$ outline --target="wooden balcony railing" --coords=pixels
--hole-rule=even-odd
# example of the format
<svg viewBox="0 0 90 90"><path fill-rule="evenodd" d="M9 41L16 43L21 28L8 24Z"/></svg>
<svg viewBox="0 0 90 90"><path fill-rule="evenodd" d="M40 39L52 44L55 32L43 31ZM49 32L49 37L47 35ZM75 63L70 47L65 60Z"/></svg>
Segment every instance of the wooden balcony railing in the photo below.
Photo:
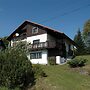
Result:
<svg viewBox="0 0 90 90"><path fill-rule="evenodd" d="M40 49L51 48L55 48L56 47L56 43L54 42L46 41L48 42L41 42L36 44L32 44L28 45L28 49L33 50Z"/></svg>

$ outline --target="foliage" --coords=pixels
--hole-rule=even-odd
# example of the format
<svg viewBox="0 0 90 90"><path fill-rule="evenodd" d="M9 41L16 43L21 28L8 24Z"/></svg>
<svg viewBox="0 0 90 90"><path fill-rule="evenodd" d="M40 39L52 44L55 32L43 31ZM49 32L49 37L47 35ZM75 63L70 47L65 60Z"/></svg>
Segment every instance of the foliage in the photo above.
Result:
<svg viewBox="0 0 90 90"><path fill-rule="evenodd" d="M84 42L82 38L81 31L79 29L76 36L75 34L74 40L77 45L77 49L75 53L77 55L81 55L85 54L86 50L85 51L85 46Z"/></svg>
<svg viewBox="0 0 90 90"><path fill-rule="evenodd" d="M90 47L86 47L86 54L89 55L90 55Z"/></svg>
<svg viewBox="0 0 90 90"><path fill-rule="evenodd" d="M90 20L86 21L86 23L84 25L83 33L83 37L84 39L87 38L88 32L90 32Z"/></svg>
<svg viewBox="0 0 90 90"><path fill-rule="evenodd" d="M33 64L33 68L34 76L36 79L40 77L46 77L46 74L45 73L39 64Z"/></svg>
<svg viewBox="0 0 90 90"><path fill-rule="evenodd" d="M81 58L79 59L73 59L69 61L68 62L69 66L74 68L75 67L80 67L85 66L85 65L87 61L86 59Z"/></svg>
<svg viewBox="0 0 90 90"><path fill-rule="evenodd" d="M56 61L55 57L49 57L48 60L49 65L56 65Z"/></svg>
<svg viewBox="0 0 90 90"><path fill-rule="evenodd" d="M6 48L7 46L8 48L9 41L7 39L7 35L6 37L0 38L0 40L1 38L4 43Z"/></svg>
<svg viewBox="0 0 90 90"><path fill-rule="evenodd" d="M5 46L2 40L0 38L0 51L5 50L6 47Z"/></svg>
<svg viewBox="0 0 90 90"><path fill-rule="evenodd" d="M32 66L26 55L25 55L21 49L16 48L12 48L10 49L6 49L5 51L1 52L0 53L0 85L3 86L10 88L20 87L21 88L27 86L28 84L32 84L34 79L33 70L32 71Z"/></svg>
<svg viewBox="0 0 90 90"><path fill-rule="evenodd" d="M0 90L10 90L9 88L5 87L0 87ZM14 88L14 89L10 89L12 90L21 90L18 88Z"/></svg>
<svg viewBox="0 0 90 90"><path fill-rule="evenodd" d="M87 47L86 46L87 52L86 51L87 55L89 53L90 55L90 19L87 21L86 22L84 25L84 28L82 33L85 44ZM88 49L89 49L89 50L88 51Z"/></svg>

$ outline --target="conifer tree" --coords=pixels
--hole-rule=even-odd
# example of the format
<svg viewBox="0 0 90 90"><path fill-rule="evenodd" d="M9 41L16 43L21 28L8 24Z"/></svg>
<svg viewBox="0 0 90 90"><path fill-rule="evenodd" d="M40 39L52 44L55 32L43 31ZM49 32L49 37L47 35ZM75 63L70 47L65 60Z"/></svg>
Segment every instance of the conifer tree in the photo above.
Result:
<svg viewBox="0 0 90 90"><path fill-rule="evenodd" d="M81 55L85 54L85 45L83 40L82 37L80 29L79 29L77 33L77 35L75 35L74 40L77 45L76 55Z"/></svg>
<svg viewBox="0 0 90 90"><path fill-rule="evenodd" d="M88 20L84 25L83 34L83 38L86 39L88 35L88 34L90 31L90 20Z"/></svg>

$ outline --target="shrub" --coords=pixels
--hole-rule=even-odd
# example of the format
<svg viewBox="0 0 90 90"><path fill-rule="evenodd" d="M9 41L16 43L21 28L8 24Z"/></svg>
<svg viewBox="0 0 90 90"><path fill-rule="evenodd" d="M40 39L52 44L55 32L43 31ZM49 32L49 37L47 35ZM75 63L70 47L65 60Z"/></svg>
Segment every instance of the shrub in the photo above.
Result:
<svg viewBox="0 0 90 90"><path fill-rule="evenodd" d="M32 84L34 80L34 76L32 68L32 65L25 54L21 51L23 50L13 48L12 49L8 49L0 53L0 85L3 86L10 88L14 88L16 87L23 88L29 84Z"/></svg>
<svg viewBox="0 0 90 90"><path fill-rule="evenodd" d="M87 61L87 60L82 58L78 59L74 58L76 59L72 59L71 61L68 61L69 66L74 68L75 67L81 67L85 65Z"/></svg>
<svg viewBox="0 0 90 90"><path fill-rule="evenodd" d="M78 65L78 60L77 59L73 59L70 61L68 61L69 66L72 67L77 67Z"/></svg>
<svg viewBox="0 0 90 90"><path fill-rule="evenodd" d="M47 76L39 64L34 64L33 67L34 76L36 79L40 77L46 77Z"/></svg>
<svg viewBox="0 0 90 90"><path fill-rule="evenodd" d="M48 60L49 65L56 65L56 61L55 57L49 57Z"/></svg>
<svg viewBox="0 0 90 90"><path fill-rule="evenodd" d="M86 59L81 58L80 60L79 58L79 62L78 66L80 67L85 66L85 65L87 61Z"/></svg>

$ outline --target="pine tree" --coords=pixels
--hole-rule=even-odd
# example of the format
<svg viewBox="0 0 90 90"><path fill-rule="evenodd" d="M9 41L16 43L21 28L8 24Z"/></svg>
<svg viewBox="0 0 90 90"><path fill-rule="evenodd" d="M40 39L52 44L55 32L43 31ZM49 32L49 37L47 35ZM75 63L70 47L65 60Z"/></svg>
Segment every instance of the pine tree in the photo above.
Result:
<svg viewBox="0 0 90 90"><path fill-rule="evenodd" d="M88 20L84 25L83 34L83 38L86 39L88 35L88 34L90 31L90 20Z"/></svg>
<svg viewBox="0 0 90 90"><path fill-rule="evenodd" d="M75 35L74 40L77 45L76 55L81 55L85 54L85 45L83 40L82 37L80 29L79 29L77 33L77 35Z"/></svg>
<svg viewBox="0 0 90 90"><path fill-rule="evenodd" d="M86 46L86 53L89 54L90 54L90 18L84 25L83 33L82 31L84 41Z"/></svg>

